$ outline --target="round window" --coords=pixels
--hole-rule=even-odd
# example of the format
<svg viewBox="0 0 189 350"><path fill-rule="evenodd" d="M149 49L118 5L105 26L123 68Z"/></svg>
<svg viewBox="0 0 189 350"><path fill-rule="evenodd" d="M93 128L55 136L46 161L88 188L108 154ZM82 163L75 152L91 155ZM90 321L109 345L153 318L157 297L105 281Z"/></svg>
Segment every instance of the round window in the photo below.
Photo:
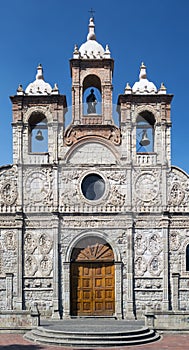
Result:
<svg viewBox="0 0 189 350"><path fill-rule="evenodd" d="M105 191L105 183L103 179L100 175L96 174L90 174L86 176L85 177L82 182L81 187L83 195L89 200L96 200L100 199L103 195Z"/></svg>

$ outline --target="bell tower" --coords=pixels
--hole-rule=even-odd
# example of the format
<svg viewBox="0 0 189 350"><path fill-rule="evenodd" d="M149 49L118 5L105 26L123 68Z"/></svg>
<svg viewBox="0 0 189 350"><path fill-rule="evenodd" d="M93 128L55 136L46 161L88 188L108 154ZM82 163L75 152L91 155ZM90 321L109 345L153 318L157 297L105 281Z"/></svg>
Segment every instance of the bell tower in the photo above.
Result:
<svg viewBox="0 0 189 350"><path fill-rule="evenodd" d="M120 140L119 130L114 125L112 114L112 92L113 88L112 83L114 64L108 45L107 44L105 50L96 40L94 19L90 17L89 25L89 29L86 42L81 45L79 49L76 44L73 53L73 57L70 61L70 65L72 81L72 121L71 125L67 130L65 136L65 141L68 145L73 142L73 138L81 136L84 137L92 133L97 136L106 138L111 137L115 139L115 143L119 144Z"/></svg>
<svg viewBox="0 0 189 350"><path fill-rule="evenodd" d="M164 84L162 82L160 89L157 89L153 82L150 82L147 78L146 66L142 63L140 68L139 79L132 87L127 83L125 90L125 94L119 95L118 102L118 109L120 116L120 121L122 133L122 155L127 162L140 167L161 166L170 167L171 163L171 137L170 133L171 127L170 110L170 106L173 95L167 94Z"/></svg>

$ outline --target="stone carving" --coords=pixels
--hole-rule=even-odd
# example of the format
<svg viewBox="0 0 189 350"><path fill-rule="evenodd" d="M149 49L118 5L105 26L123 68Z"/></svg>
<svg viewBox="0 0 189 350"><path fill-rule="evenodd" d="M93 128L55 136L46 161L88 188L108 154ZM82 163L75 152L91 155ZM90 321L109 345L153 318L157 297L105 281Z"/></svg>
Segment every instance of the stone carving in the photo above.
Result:
<svg viewBox="0 0 189 350"><path fill-rule="evenodd" d="M149 241L149 248L150 252L154 254L158 254L162 249L161 244L161 240L158 234L156 233L154 233L150 236Z"/></svg>
<svg viewBox="0 0 189 350"><path fill-rule="evenodd" d="M153 174L149 173L141 173L143 174L139 175L135 183L135 188L136 196L144 202L149 202L153 200L158 194L159 190L159 186L158 182L156 178Z"/></svg>
<svg viewBox="0 0 189 350"><path fill-rule="evenodd" d="M179 183L173 183L171 190L170 189L169 202L168 200L169 205L180 205L184 198L185 194L181 187Z"/></svg>
<svg viewBox="0 0 189 350"><path fill-rule="evenodd" d="M123 185L126 184L126 173L124 172L125 173L121 172L117 171L118 172L108 172L106 173L106 177L111 180L117 184Z"/></svg>
<svg viewBox="0 0 189 350"><path fill-rule="evenodd" d="M31 233L27 233L24 240L24 247L26 252L30 254L32 254L36 248L37 246L36 242L34 238L35 237L32 237Z"/></svg>
<svg viewBox="0 0 189 350"><path fill-rule="evenodd" d="M40 269L41 271L43 276L49 276L52 270L52 261L46 256L44 256L42 260L40 262Z"/></svg>
<svg viewBox="0 0 189 350"><path fill-rule="evenodd" d="M113 186L111 190L110 196L107 204L109 205L118 206L123 206L125 203L126 194L121 193L118 189L117 186Z"/></svg>
<svg viewBox="0 0 189 350"><path fill-rule="evenodd" d="M162 280L158 278L159 279L137 279L135 282L135 288L140 289L161 289L162 287Z"/></svg>
<svg viewBox="0 0 189 350"><path fill-rule="evenodd" d="M142 256L138 256L135 260L135 275L138 276L143 276L147 269L147 266L145 258Z"/></svg>
<svg viewBox="0 0 189 350"><path fill-rule="evenodd" d="M12 181L8 180L4 182L1 188L1 198L3 202L7 205L13 205L15 202L17 198L17 185L16 181Z"/></svg>
<svg viewBox="0 0 189 350"><path fill-rule="evenodd" d="M146 241L142 236L142 234L138 233L137 235L136 233L135 241L134 245L136 253L140 255L144 253L146 249Z"/></svg>
<svg viewBox="0 0 189 350"><path fill-rule="evenodd" d="M174 251L178 250L180 246L179 237L179 236L178 232L174 231L170 233L170 249Z"/></svg>
<svg viewBox="0 0 189 350"><path fill-rule="evenodd" d="M155 276L159 276L162 270L162 258L158 257L160 256L155 255L155 257L154 255L150 261L149 266L149 267L151 274Z"/></svg>
<svg viewBox="0 0 189 350"><path fill-rule="evenodd" d="M74 126L70 127L66 130L64 140L66 145L69 146L73 144L74 144L80 140L90 136L91 137L98 137L106 139L111 141L114 145L119 145L121 141L121 136L120 129L119 129L115 126L104 125L98 126L100 125L93 125L92 129L87 127L89 126L82 125L79 126Z"/></svg>
<svg viewBox="0 0 189 350"><path fill-rule="evenodd" d="M168 195L168 205L173 206L177 206L177 207L181 205L188 205L189 199L189 180L187 176L179 169L173 167L171 171L168 175L168 186L169 190Z"/></svg>
<svg viewBox="0 0 189 350"><path fill-rule="evenodd" d="M16 244L15 235L13 231L7 231L5 234L4 238L5 244L6 249L9 250L15 250L16 248Z"/></svg>
<svg viewBox="0 0 189 350"><path fill-rule="evenodd" d="M41 169L42 168L38 169L34 170L36 171L31 170L27 176L26 175L25 188L25 193L29 202L33 204L40 204L44 205L51 204L52 202L52 170L47 168Z"/></svg>
<svg viewBox="0 0 189 350"><path fill-rule="evenodd" d="M37 264L36 260L33 256L29 255L25 260L25 274L31 276L35 275L35 274L37 271Z"/></svg>
<svg viewBox="0 0 189 350"><path fill-rule="evenodd" d="M44 233L40 236L39 241L39 249L42 254L48 254L50 251L52 247L52 242L48 235Z"/></svg>

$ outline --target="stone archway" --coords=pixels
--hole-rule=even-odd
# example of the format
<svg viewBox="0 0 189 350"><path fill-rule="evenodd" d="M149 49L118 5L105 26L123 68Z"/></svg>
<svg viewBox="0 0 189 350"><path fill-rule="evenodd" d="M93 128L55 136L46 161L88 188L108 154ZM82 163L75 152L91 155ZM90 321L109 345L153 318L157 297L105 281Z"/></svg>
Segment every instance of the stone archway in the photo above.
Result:
<svg viewBox="0 0 189 350"><path fill-rule="evenodd" d="M71 257L70 284L71 289L70 292L70 300L71 316L113 316L115 313L115 274L114 255L111 247L105 240L99 237L86 237L77 243L76 247L73 249Z"/></svg>

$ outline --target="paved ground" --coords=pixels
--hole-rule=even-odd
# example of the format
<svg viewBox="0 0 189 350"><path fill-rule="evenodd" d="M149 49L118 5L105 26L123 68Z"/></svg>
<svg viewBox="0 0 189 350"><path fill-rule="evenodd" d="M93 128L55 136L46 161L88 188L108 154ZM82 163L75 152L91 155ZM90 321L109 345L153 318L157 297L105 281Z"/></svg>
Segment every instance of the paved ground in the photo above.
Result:
<svg viewBox="0 0 189 350"><path fill-rule="evenodd" d="M119 347L118 350L165 350L169 349L174 350L189 350L189 334L185 335L171 334L162 336L164 337L161 340L150 344L137 346ZM82 348L70 348L49 346L45 346L31 343L25 340L22 335L10 334L0 334L0 350L57 350L77 350ZM85 350L94 350L94 348L85 348ZM114 349L116 348L103 348L108 350ZM102 348L97 348L100 350Z"/></svg>

